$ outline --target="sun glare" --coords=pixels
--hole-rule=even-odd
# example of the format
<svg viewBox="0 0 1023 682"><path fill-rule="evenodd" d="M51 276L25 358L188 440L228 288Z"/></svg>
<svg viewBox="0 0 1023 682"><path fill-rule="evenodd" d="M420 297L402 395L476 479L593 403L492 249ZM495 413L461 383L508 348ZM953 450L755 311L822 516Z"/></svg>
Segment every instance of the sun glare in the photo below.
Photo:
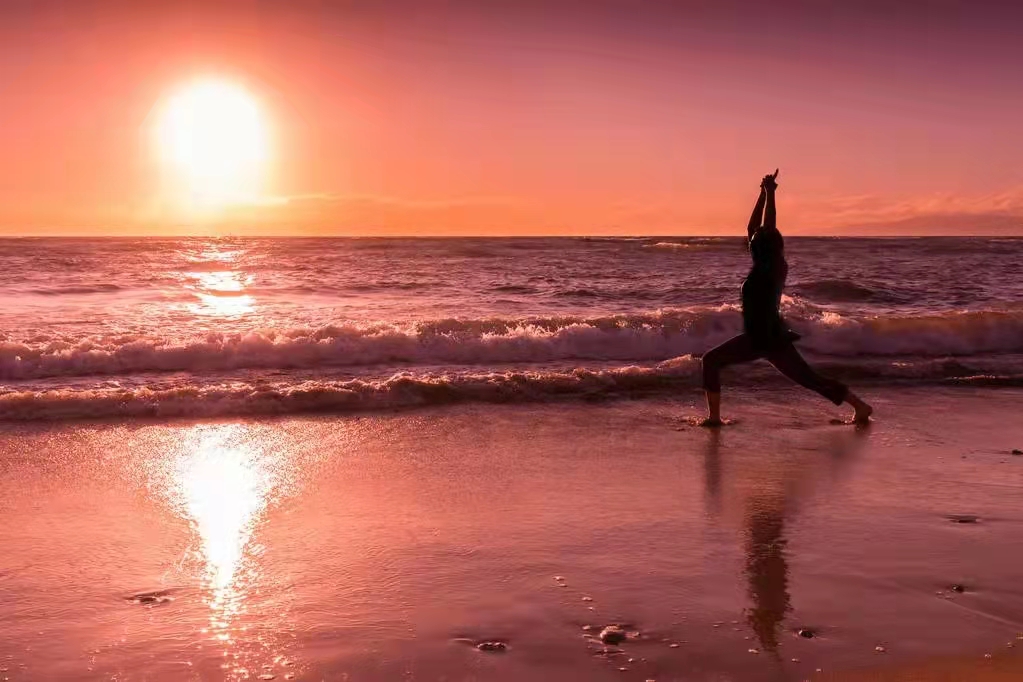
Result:
<svg viewBox="0 0 1023 682"><path fill-rule="evenodd" d="M190 84L169 98L159 120L157 130L157 144L163 162L169 166L185 191L191 204L197 207L214 208L251 202L258 199L268 157L268 134L262 111L256 99L238 84L220 80L205 80Z"/></svg>

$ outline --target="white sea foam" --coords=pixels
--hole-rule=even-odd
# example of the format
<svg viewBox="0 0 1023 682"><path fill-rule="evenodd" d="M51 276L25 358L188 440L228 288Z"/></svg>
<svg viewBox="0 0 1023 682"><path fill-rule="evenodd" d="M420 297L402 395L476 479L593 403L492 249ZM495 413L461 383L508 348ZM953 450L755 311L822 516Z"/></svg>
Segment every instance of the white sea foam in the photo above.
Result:
<svg viewBox="0 0 1023 682"><path fill-rule="evenodd" d="M81 387L46 388L40 384L9 386L0 392L0 421L138 417L178 418L315 413L323 412L340 414L464 403L522 403L557 400L573 401L662 394L671 395L700 387L700 360L688 355L643 367L635 364L601 369L529 369L502 371L459 370L446 372L402 372L388 376L344 380L300 379L289 375L274 382L245 371L232 380L214 380L193 376L175 377L144 384L125 385L108 380ZM967 359L870 360L834 359L815 364L825 374L859 382L929 382L1008 386L1023 386L1023 357L1017 355ZM743 371L742 385L788 387L788 382L767 365L753 365Z"/></svg>
<svg viewBox="0 0 1023 682"><path fill-rule="evenodd" d="M651 362L688 354L698 355L741 330L741 318L732 307L589 318L573 317L462 320L450 319L408 324L335 325L318 328L264 329L244 333L214 334L188 339L127 335L71 339L36 336L27 341L0 341L0 380L25 380L64 376L115 375L171 371L204 372L254 368L284 369L394 364L411 365L455 364L476 366L561 361L590 361ZM927 357L1023 352L1023 312L966 312L919 316L855 317L810 309L798 303L789 305L788 321L803 337L799 347L820 355L846 357L905 355Z"/></svg>

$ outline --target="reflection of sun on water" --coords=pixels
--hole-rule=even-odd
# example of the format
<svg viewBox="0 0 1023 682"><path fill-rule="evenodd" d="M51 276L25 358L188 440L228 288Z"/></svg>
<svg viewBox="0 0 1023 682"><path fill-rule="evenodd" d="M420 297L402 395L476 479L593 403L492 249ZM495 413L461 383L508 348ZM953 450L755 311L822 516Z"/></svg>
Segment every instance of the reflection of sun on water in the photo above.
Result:
<svg viewBox="0 0 1023 682"><path fill-rule="evenodd" d="M181 455L175 471L177 490L184 511L192 521L201 541L205 570L205 579L212 592L210 604L214 611L212 624L218 629L226 628L231 617L240 612L245 595L246 569L246 557L253 529L266 506L273 484L273 477L260 456L250 443L236 443L241 428L238 424L222 426L196 426L192 442ZM226 632L220 636L227 640Z"/></svg>
<svg viewBox="0 0 1023 682"><path fill-rule="evenodd" d="M197 314L227 317L244 315L254 310L255 299L251 295L244 293L245 287L251 284L253 277L234 271L219 271L215 272L191 272L185 274L194 282L188 286L195 290L199 302L191 306L191 310Z"/></svg>
<svg viewBox="0 0 1023 682"><path fill-rule="evenodd" d="M200 244L186 249L182 254L189 265L180 274L184 281L184 287L192 292L197 300L187 305L187 309L193 314L211 317L236 318L252 313L256 307L256 299L245 290L253 284L254 277L239 269L246 253L231 243L223 244L215 241Z"/></svg>

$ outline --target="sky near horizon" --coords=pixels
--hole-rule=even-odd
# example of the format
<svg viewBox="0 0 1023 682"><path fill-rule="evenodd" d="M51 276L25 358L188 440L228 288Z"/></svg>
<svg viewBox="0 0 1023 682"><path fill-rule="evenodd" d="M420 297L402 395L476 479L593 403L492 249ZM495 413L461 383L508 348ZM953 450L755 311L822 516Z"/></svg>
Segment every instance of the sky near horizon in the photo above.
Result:
<svg viewBox="0 0 1023 682"><path fill-rule="evenodd" d="M1023 234L1023 39L1023 5L1002 2L924 1L627 2L623 0L459 0L130 2L126 0L0 0L0 235L69 234L360 234L452 235L567 234L742 234L762 174L780 166L779 217L783 231L821 234ZM175 94L211 79L243 90L257 109L265 144L257 193L199 212L175 194L174 172L161 157L156 129Z"/></svg>

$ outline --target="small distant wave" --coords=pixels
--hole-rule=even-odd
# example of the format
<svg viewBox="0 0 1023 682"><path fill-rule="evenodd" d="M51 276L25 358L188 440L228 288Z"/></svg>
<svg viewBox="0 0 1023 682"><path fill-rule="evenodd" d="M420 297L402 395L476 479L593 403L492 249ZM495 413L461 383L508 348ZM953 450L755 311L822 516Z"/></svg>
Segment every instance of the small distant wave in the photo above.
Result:
<svg viewBox="0 0 1023 682"><path fill-rule="evenodd" d="M492 291L504 293L523 294L534 294L540 290L535 287L526 285L500 285L492 288Z"/></svg>
<svg viewBox="0 0 1023 682"><path fill-rule="evenodd" d="M741 317L733 305L600 317L559 316L512 319L445 319L404 324L341 324L317 328L261 329L245 333L211 333L200 338L180 339L135 335L65 339L35 335L29 340L0 339L0 380L26 380L65 376L122 375L149 372L195 372L384 365L445 365L478 366L575 360L646 362L702 352L741 331ZM1023 311L984 311L912 316L843 316L798 300L785 305L788 323L803 336L799 346L817 354L836 357L909 356L925 358L1023 352Z"/></svg>
<svg viewBox="0 0 1023 682"><path fill-rule="evenodd" d="M737 246L742 243L733 239L697 238L690 238L683 241L660 241L644 244L643 248L667 250L706 250L717 249L723 246Z"/></svg>
<svg viewBox="0 0 1023 682"><path fill-rule="evenodd" d="M416 291L428 289L435 285L429 282L409 281L375 281L332 288L337 291L369 292L386 291ZM322 292L328 290L328 287L318 286L320 287L311 287L312 290Z"/></svg>
<svg viewBox="0 0 1023 682"><path fill-rule="evenodd" d="M656 243L645 245L647 248L670 249L687 249L692 248L693 244L673 242L656 242Z"/></svg>
<svg viewBox="0 0 1023 682"><path fill-rule="evenodd" d="M843 302L905 303L912 300L913 294L909 292L902 292L887 288L865 286L848 280L838 279L823 279L790 286L791 291L796 294L822 303Z"/></svg>
<svg viewBox="0 0 1023 682"><path fill-rule="evenodd" d="M35 287L23 289L17 293L22 293L43 296L81 295L121 291L122 287L114 284L104 283L97 284L44 287Z"/></svg>

